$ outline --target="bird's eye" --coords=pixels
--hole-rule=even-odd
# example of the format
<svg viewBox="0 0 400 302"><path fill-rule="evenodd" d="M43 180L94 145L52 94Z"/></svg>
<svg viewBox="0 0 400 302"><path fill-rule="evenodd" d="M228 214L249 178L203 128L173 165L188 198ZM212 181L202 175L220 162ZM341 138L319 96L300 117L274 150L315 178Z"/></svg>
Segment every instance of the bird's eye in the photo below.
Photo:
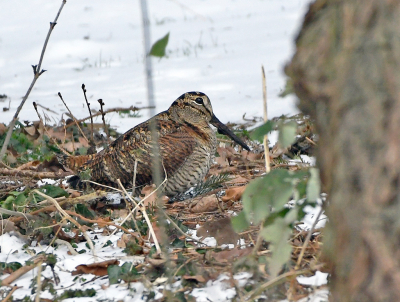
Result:
<svg viewBox="0 0 400 302"><path fill-rule="evenodd" d="M196 98L195 101L197 104L202 105L203 103L203 99L199 97L200 98Z"/></svg>

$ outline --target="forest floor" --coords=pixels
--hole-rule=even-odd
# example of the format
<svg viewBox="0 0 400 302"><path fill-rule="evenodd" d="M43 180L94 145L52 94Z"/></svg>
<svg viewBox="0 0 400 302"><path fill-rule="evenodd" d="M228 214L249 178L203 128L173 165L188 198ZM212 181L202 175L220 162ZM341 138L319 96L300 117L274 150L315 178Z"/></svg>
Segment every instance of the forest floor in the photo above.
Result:
<svg viewBox="0 0 400 302"><path fill-rule="evenodd" d="M0 272L1 278L0 297L6 301L113 301L228 301L326 301L328 296L326 270L321 259L322 237L326 217L319 214L320 206L306 208L304 218L294 224L289 241L292 247L291 257L276 277L270 277L268 266L271 251L268 241L259 240L260 225L253 225L241 232L235 232L230 219L242 211L242 195L248 183L265 174L265 159L262 145L249 139L249 130L255 121L245 121L242 125L230 125L251 147L251 152L232 147L231 142L219 135L218 155L204 182L170 202L163 198L163 206L155 206L154 188L147 187L142 190L142 207L132 212L133 203L119 192L111 193L99 192L84 193L69 189L65 179L73 172L61 168L53 153L61 147L71 152L87 153L89 145L75 125L45 127L39 122L19 124L14 132L7 156L8 167L0 167L0 204L3 210L1 221L0 248ZM270 148L271 169L283 169L292 171L305 170L314 165L312 154L313 144L305 144L306 138L313 143L312 127L307 118L296 116L300 131L296 143L287 149ZM94 136L97 147L105 144L103 125L94 125ZM90 138L89 125L81 122L85 135ZM6 126L0 124L0 140L5 138ZM119 135L111 130L112 136Z"/></svg>

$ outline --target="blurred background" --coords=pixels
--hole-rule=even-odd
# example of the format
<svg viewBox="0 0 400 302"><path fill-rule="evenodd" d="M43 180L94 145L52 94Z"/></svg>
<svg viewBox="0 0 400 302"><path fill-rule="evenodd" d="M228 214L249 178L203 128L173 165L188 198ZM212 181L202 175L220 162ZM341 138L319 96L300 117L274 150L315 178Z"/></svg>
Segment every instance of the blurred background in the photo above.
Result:
<svg viewBox="0 0 400 302"><path fill-rule="evenodd" d="M297 113L294 96L279 97L285 86L284 66L294 51L294 39L310 0L268 0L260 1L228 0L209 1L205 0L186 1L168 0L148 0L148 11L150 22L151 44L169 33L169 42L166 49L166 57L153 59L156 111L164 111L182 93L195 90L204 92L210 97L216 115L224 122L240 122L244 114L249 118L262 115L261 65L264 65L267 77L269 117ZM106 110L114 107L147 106L141 9L139 1L67 1L49 41L42 67L47 70L38 80L20 115L20 121L38 119L32 105L34 101L58 113L45 112L54 122L58 122L66 110L56 93L60 92L76 118L85 118L88 114L81 88L84 82L92 109L99 109L98 98L103 99ZM32 66L38 63L40 54L49 26L59 8L61 1L2 1L0 13L0 94L8 97L0 99L0 114L0 122L9 124L33 77ZM139 118L123 118L117 113L106 114L107 121L119 131L123 132L149 117L149 110L141 110Z"/></svg>

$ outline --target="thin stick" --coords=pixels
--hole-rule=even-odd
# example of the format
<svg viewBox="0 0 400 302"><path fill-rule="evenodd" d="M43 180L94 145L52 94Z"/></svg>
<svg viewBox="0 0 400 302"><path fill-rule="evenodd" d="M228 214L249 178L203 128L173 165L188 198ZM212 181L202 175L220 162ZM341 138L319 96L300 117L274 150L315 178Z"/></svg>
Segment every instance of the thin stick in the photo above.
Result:
<svg viewBox="0 0 400 302"><path fill-rule="evenodd" d="M21 286L14 286L2 302L4 302L8 301L11 297L12 295L17 289L22 288Z"/></svg>
<svg viewBox="0 0 400 302"><path fill-rule="evenodd" d="M29 223L29 219L35 219L35 217L29 214L21 213L23 212L18 212L10 210L4 208L0 208L0 213L12 216L24 217Z"/></svg>
<svg viewBox="0 0 400 302"><path fill-rule="evenodd" d="M63 0L58 12L53 22L50 22L50 27L44 43L39 61L38 65L34 65L32 66L34 74L33 80L32 81L15 114L11 122L10 122L8 131L0 153L0 161L2 161L8 145L10 141L11 135L13 130L19 114L24 104L28 98L37 80L46 70L40 70L47 45L51 34L56 24L62 10L67 0Z"/></svg>
<svg viewBox="0 0 400 302"><path fill-rule="evenodd" d="M9 275L9 276L2 280L2 286L6 286L10 285L10 283L14 281L26 273L35 268L38 262L41 262L46 260L46 255L40 254L38 257L33 260L33 264L24 266L15 271Z"/></svg>
<svg viewBox="0 0 400 302"><path fill-rule="evenodd" d="M142 107L130 106L130 107L123 108L125 107L118 107L109 109L105 111L104 110L104 114L115 112L131 110L129 111L138 111L144 109L149 109L153 108L148 106ZM80 123L86 120L90 119L90 115L89 117L86 117L78 120L77 119L78 123ZM91 116L95 117L102 115L102 114L100 111L96 113ZM73 125L74 124L70 124L66 126L67 128Z"/></svg>
<svg viewBox="0 0 400 302"><path fill-rule="evenodd" d="M70 115L74 121L76 125L80 131L82 135L89 144L89 141L80 127L79 124L76 119L63 99L63 98L60 92L58 92L58 95L62 101L64 105L67 109L68 110Z"/></svg>
<svg viewBox="0 0 400 302"><path fill-rule="evenodd" d="M28 170L17 170L15 169L9 170L5 168L0 168L0 175L6 175L31 177L35 179L49 178L58 179L63 178L66 176L73 175L73 173L71 172L39 172Z"/></svg>
<svg viewBox="0 0 400 302"><path fill-rule="evenodd" d="M57 201L53 198L35 189L33 192L38 194L43 197L52 202L59 212L64 215L64 217L68 219L70 221L81 231L83 235L86 239L91 250L95 258L97 258L92 240L90 238L80 224L67 213L61 207Z"/></svg>
<svg viewBox="0 0 400 302"><path fill-rule="evenodd" d="M267 109L267 91L266 78L264 68L262 65L262 81L263 97L263 101L264 121L265 124L268 120ZM263 139L264 150L265 156L265 163L266 173L270 173L270 159L269 154L268 139L268 135L266 134Z"/></svg>
<svg viewBox="0 0 400 302"><path fill-rule="evenodd" d="M145 207L142 207L141 210L148 226L150 233L153 238L154 243L158 254L161 254L161 249L159 245L158 240L155 234L153 227L149 218L146 210ZM126 190L119 179L117 179L117 181L119 185L129 199L137 206L140 206L136 202Z"/></svg>
<svg viewBox="0 0 400 302"><path fill-rule="evenodd" d="M35 302L40 302L40 297L42 283L41 285L41 278L42 266L43 262L41 260L37 265L38 269L37 282L37 291L35 299Z"/></svg>
<svg viewBox="0 0 400 302"><path fill-rule="evenodd" d="M295 267L296 270L299 269L300 265L302 260L307 246L314 231L316 225L323 211L323 208L321 207L320 211L319 211L317 216L310 229L304 242L299 256Z"/></svg>
<svg viewBox="0 0 400 302"><path fill-rule="evenodd" d="M133 198L129 196L131 201L136 204L134 208L131 211L120 223L121 225L127 221L133 214L138 207L148 198L157 192L163 185L167 180L167 178L164 179L164 180L157 189L153 191L148 195L140 201L137 203L134 201L132 201ZM121 190L111 187L110 188L119 192L121 192ZM111 236L115 234L116 230L115 230L109 235ZM104 244L101 246L104 246L105 242Z"/></svg>
<svg viewBox="0 0 400 302"><path fill-rule="evenodd" d="M62 147L58 144L54 138L52 138L43 122L42 118L39 113L37 109L37 105L36 102L33 102L33 105L36 112L39 118L40 122L43 126L43 128L46 133L56 146L65 154L69 156L71 155Z"/></svg>
<svg viewBox="0 0 400 302"><path fill-rule="evenodd" d="M104 131L106 132L107 136L108 143L110 143L110 137L108 129L106 126L105 119L105 114L106 114L103 109L104 104L105 105L102 99L99 99L98 101L100 105L100 112L102 116L103 125L104 127Z"/></svg>
<svg viewBox="0 0 400 302"><path fill-rule="evenodd" d="M245 297L244 301L254 301L263 291L276 284L278 284L282 282L287 278L304 274L311 271L308 269L304 269L306 270L296 271L291 271L283 274L261 285L259 285Z"/></svg>
<svg viewBox="0 0 400 302"><path fill-rule="evenodd" d="M66 210L64 211L69 214L77 217L84 221L91 223L103 224L106 225L113 226L118 229L122 230L124 232L133 236L133 237L137 237L136 235L125 228L116 224L112 222L106 221L102 221L91 219L89 219L79 214L72 211Z"/></svg>
<svg viewBox="0 0 400 302"><path fill-rule="evenodd" d="M86 93L85 84L82 84L82 88L84 95L85 100L88 108L91 121L91 144L95 145L94 144L94 140L93 125L93 118L90 106L90 104L87 99Z"/></svg>
<svg viewBox="0 0 400 302"><path fill-rule="evenodd" d="M160 209L160 210L170 222L175 228L175 229L185 237L193 241L204 245L204 243L197 239L193 237L192 237L183 231L169 216L164 210Z"/></svg>

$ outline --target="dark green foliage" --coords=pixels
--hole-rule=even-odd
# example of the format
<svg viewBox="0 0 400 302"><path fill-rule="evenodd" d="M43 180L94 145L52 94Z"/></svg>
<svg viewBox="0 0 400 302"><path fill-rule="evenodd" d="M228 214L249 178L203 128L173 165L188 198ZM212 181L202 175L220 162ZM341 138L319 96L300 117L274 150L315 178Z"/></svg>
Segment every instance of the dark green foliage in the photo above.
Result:
<svg viewBox="0 0 400 302"><path fill-rule="evenodd" d="M55 299L55 301L59 301L70 298L89 297L94 297L96 294L96 290L94 289L79 290L81 289L74 290L70 289L69 290L65 290L60 296Z"/></svg>
<svg viewBox="0 0 400 302"><path fill-rule="evenodd" d="M127 262L120 266L116 265L112 265L107 268L109 279L110 284L115 284L119 282L119 280L122 280L126 282L130 282L135 281L139 279L139 274L135 267L133 266L131 262Z"/></svg>
<svg viewBox="0 0 400 302"><path fill-rule="evenodd" d="M143 250L143 248L138 244L132 241L130 241L126 243L126 248L122 251L125 252L127 255L132 256L142 254Z"/></svg>

